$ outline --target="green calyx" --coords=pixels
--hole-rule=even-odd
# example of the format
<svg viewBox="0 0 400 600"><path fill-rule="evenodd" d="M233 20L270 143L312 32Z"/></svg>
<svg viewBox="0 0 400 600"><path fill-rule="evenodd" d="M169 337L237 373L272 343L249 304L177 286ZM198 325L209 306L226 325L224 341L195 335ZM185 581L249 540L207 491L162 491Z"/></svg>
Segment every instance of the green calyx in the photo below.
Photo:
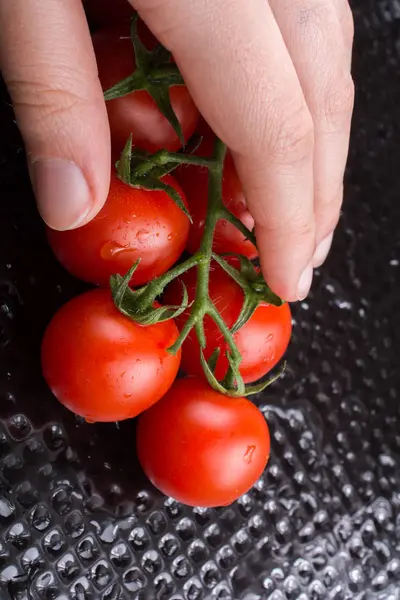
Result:
<svg viewBox="0 0 400 600"><path fill-rule="evenodd" d="M164 181L163 177L177 167L179 163L166 162L163 158L164 156L164 151L159 152L160 158L157 163L157 155L151 155L140 150L133 151L132 144L132 137L131 135L126 144L120 159L117 163L117 174L120 180L131 187L135 187L152 191L161 191L166 192L177 205L186 215L192 223L192 218L180 194L175 188Z"/></svg>
<svg viewBox="0 0 400 600"><path fill-rule="evenodd" d="M117 99L137 91L146 91L153 99L159 110L169 120L183 147L185 142L181 126L171 104L170 95L170 86L185 85L182 77L176 65L171 62L171 53L160 44L153 50L149 50L143 45L138 33L138 22L139 18L136 13L132 19L130 32L134 51L136 68L132 74L109 89L103 94L106 101Z"/></svg>

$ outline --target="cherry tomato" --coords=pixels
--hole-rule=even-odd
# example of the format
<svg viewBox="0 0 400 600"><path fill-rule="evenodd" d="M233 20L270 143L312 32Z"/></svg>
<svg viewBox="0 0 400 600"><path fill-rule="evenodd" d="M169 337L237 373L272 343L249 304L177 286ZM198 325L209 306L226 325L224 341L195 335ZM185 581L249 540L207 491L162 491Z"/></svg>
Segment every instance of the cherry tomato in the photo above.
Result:
<svg viewBox="0 0 400 600"><path fill-rule="evenodd" d="M193 255L199 248L204 230L207 213L208 195L208 169L195 166L183 166L175 171L175 175L185 191L189 205L189 209L193 219L186 248ZM227 209L251 230L254 226L254 221L248 211L244 194L231 154L228 152L225 160L223 176L223 202ZM224 219L217 223L214 237L213 248L216 253L237 253L252 259L258 256L257 248L244 237L234 225ZM211 156L215 135L206 133L203 141L195 153L201 156ZM203 130L207 132L208 127L203 125Z"/></svg>
<svg viewBox="0 0 400 600"><path fill-rule="evenodd" d="M184 249L188 236L190 221L165 191L149 191L131 187L121 182L113 171L111 178L111 185L108 199L99 214L89 223L78 229L60 232L48 228L47 233L50 244L57 258L68 271L79 279L105 286L109 284L109 278L113 273L125 274L139 258L140 262L132 280L132 284L141 285L165 272L177 261ZM165 176L164 181L185 196L176 181L170 176Z"/></svg>
<svg viewBox="0 0 400 600"><path fill-rule="evenodd" d="M84 0L84 6L87 13L88 17L94 21L97 26L108 27L112 25L127 21L133 16L134 12L131 4L126 0Z"/></svg>
<svg viewBox="0 0 400 600"><path fill-rule="evenodd" d="M160 490L178 501L192 506L213 507L229 504L248 491L261 475L268 461L270 450L270 438L267 424L261 412L246 398L229 398L214 391L204 381L190 378L176 381L167 394L155 405L139 416L137 434L137 452L142 468L152 483Z"/></svg>
<svg viewBox="0 0 400 600"><path fill-rule="evenodd" d="M262 302L258 307L248 322L234 334L236 344L242 356L242 361L240 365L240 372L245 383L252 383L266 375L278 362L282 357L289 343L292 329L290 308L287 303L279 308ZM244 298L242 289L220 266L214 265L210 275L209 291L211 299L230 328L234 325L240 313ZM208 359L217 346L221 350L215 373L218 379L222 380L226 373L228 367L228 363L225 353L228 347L219 329L207 315L204 322L207 345L203 355ZM199 359L200 347L194 330L192 331L182 346L182 369L189 375L204 375ZM196 270L192 269L170 284L165 293L165 301L174 305L180 304L182 296L182 282L186 285L190 302L194 300L196 285ZM184 312L176 321L180 330L188 317Z"/></svg>
<svg viewBox="0 0 400 600"><path fill-rule="evenodd" d="M181 143L168 120L161 114L154 101L146 91L140 91L106 102L110 124L113 147L117 152L122 150L130 134L132 134L134 143L144 149L152 152L164 148L170 151L174 151L180 148ZM108 89L131 74L135 68L134 52L130 38L128 26L115 29L101 31L93 35L93 42L97 60L100 80L104 91ZM199 117L199 113L185 86L172 86L170 90L171 103L175 113L181 125L185 140L189 139L194 132Z"/></svg>
<svg viewBox="0 0 400 600"><path fill-rule="evenodd" d="M134 417L160 399L174 382L180 363L180 351L174 356L166 352L178 336L176 325L172 320L150 326L140 326L121 314L114 306L110 291L97 289L78 296L61 308L52 319L45 333L42 345L42 370L49 387L61 403L72 411L91 421L111 422Z"/></svg>

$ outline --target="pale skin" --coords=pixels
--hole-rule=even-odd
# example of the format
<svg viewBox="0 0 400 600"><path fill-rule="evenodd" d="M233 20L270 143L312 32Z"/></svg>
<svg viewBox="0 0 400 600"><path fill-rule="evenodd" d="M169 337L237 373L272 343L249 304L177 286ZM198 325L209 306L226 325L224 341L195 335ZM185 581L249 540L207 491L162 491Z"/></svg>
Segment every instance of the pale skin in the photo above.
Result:
<svg viewBox="0 0 400 600"><path fill-rule="evenodd" d="M303 300L309 292L314 269L323 263L329 251L343 199L343 178L347 157L355 88L350 73L353 36L353 20L347 0L166 0L131 0L134 6L160 41L171 50L200 111L217 134L232 151L254 220L264 276L273 290L288 301ZM16 118L26 144L28 163L40 213L51 227L62 230L80 226L94 217L106 200L109 184L110 162L110 133L91 40L81 0L0 0L0 65L14 105Z"/></svg>

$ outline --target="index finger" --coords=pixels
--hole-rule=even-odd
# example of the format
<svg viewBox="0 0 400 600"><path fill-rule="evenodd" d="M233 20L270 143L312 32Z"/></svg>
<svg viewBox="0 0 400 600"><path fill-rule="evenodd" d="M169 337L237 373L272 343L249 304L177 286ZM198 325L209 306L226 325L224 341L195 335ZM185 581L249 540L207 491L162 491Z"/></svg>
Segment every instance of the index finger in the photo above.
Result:
<svg viewBox="0 0 400 600"><path fill-rule="evenodd" d="M134 4L156 36L172 51L196 103L213 129L232 150L247 197L249 208L256 222L256 231L264 275L274 291L288 300L295 300L306 295L312 279L311 261L315 247L315 228L313 206L313 125L296 72L268 3L263 0L254 0L245 3L241 0L205 0L201 3L196 0L187 0L184 4L178 0L134 0Z"/></svg>

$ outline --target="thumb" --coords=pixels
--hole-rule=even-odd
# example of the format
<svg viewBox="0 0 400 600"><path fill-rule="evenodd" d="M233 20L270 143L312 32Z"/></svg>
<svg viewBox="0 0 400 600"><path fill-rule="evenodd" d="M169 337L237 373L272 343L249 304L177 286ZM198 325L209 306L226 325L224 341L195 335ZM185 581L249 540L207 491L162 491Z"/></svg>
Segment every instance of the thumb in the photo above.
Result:
<svg viewBox="0 0 400 600"><path fill-rule="evenodd" d="M17 121L26 145L29 169L40 213L47 224L54 229L65 230L80 226L91 219L102 208L108 192L110 172L110 145L108 121L90 36L81 1L75 0L60 2L53 0L0 0L0 63L5 81L12 99Z"/></svg>

